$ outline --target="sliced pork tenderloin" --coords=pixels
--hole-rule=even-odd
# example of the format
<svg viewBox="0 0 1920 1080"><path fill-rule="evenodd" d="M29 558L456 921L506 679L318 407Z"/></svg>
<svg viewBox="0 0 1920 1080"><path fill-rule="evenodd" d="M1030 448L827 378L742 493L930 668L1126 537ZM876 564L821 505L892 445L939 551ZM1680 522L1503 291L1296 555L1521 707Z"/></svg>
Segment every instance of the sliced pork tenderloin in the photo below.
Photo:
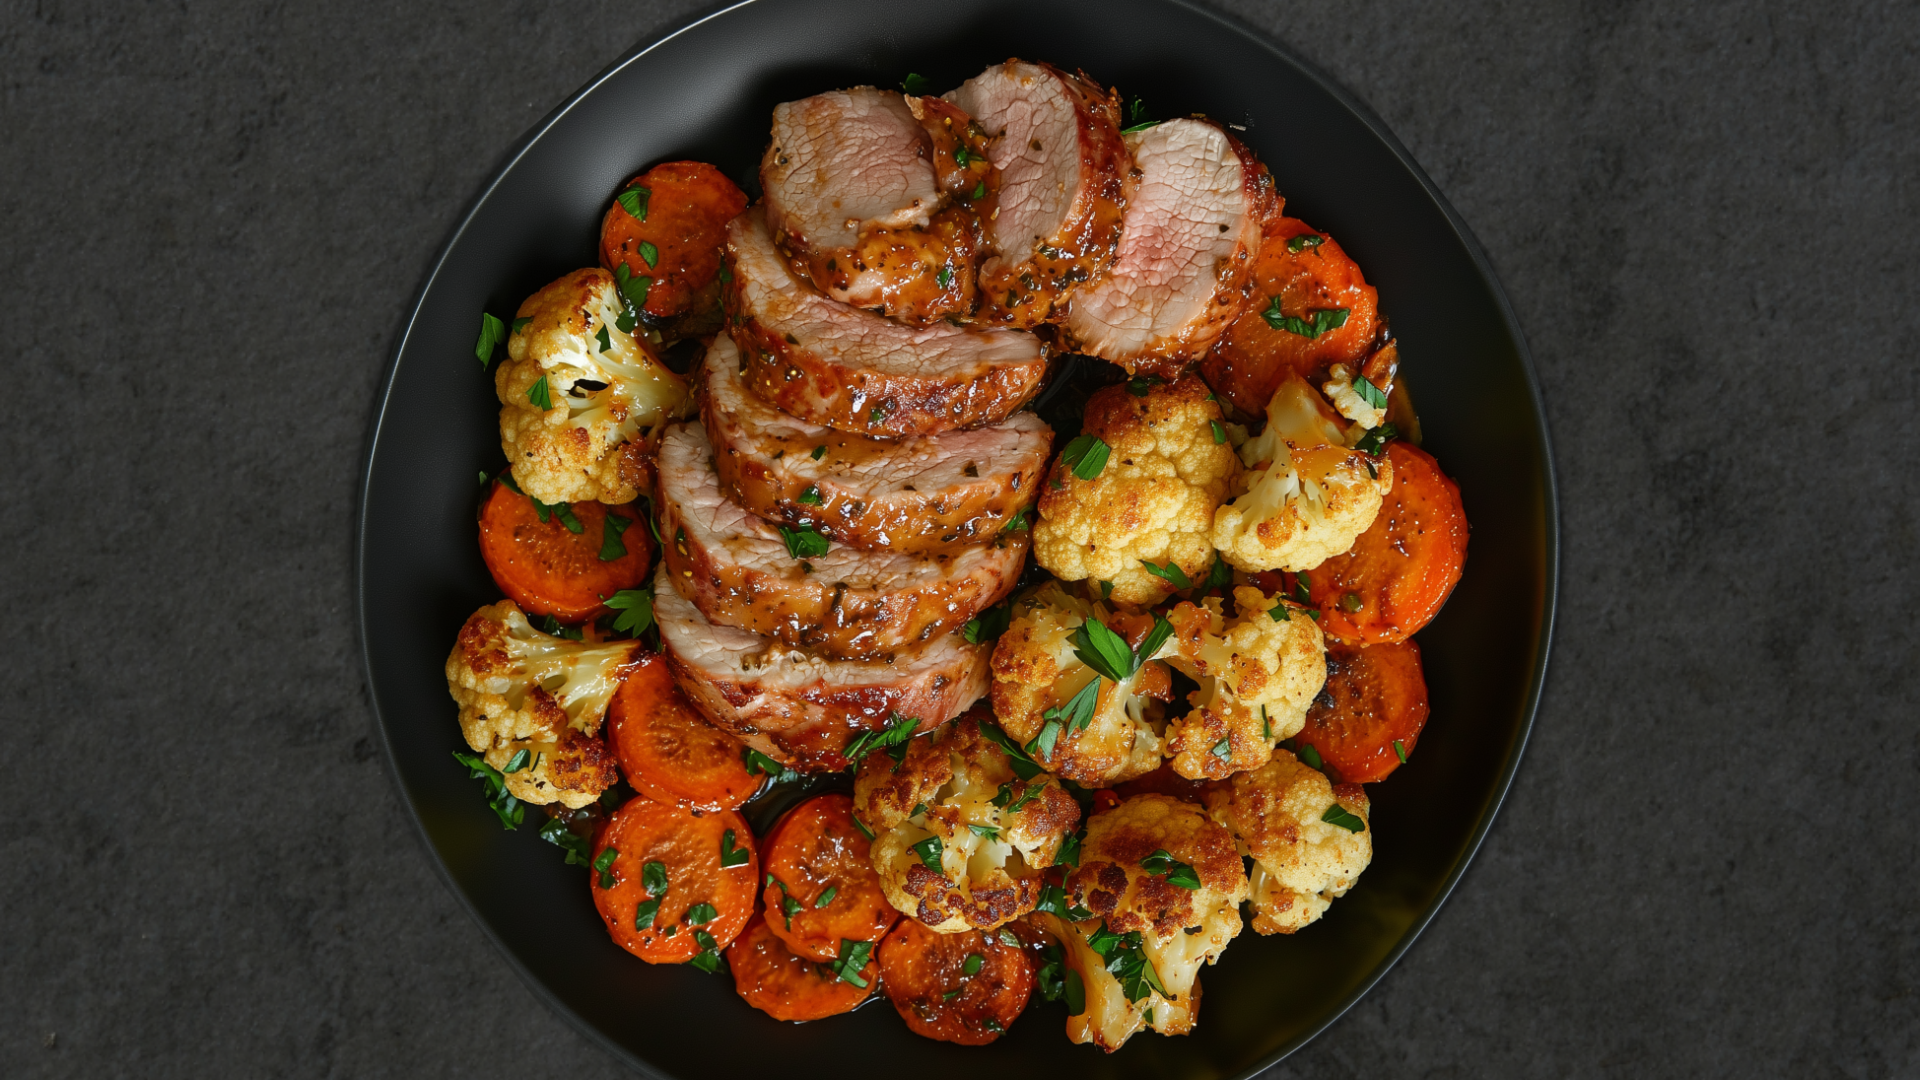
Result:
<svg viewBox="0 0 1920 1080"><path fill-rule="evenodd" d="M666 658L677 682L708 720L783 764L808 772L838 771L850 764L842 752L859 731L883 728L896 716L916 717L923 732L952 719L988 690L990 645L970 645L958 634L943 634L887 660L853 661L824 659L744 630L712 624L678 592L665 565L656 572L654 610Z"/></svg>
<svg viewBox="0 0 1920 1080"><path fill-rule="evenodd" d="M934 163L934 143L901 93L860 86L781 104L774 109L771 141L762 159L761 177L770 228L794 261L824 293L840 301L919 324L970 312L974 302L974 267L979 239L970 208L949 205Z"/></svg>
<svg viewBox="0 0 1920 1080"><path fill-rule="evenodd" d="M1131 372L1146 371L1171 377L1187 364L1201 358L1244 307L1254 279L1249 270L1259 249L1264 222L1276 204L1270 175L1246 147L1213 122L1178 118L1126 136L1137 169L1131 180L1119 255L1110 274L1075 295L1065 326L1068 342L1078 351L1122 364Z"/></svg>
<svg viewBox="0 0 1920 1080"><path fill-rule="evenodd" d="M725 336L716 338L694 380L718 475L727 493L743 508L761 518L795 527L809 527L834 541L865 550L925 553L991 540L1034 503L1038 477L1046 465L1053 431L1032 412L1022 411L994 426L895 440L871 439L800 421L766 404L741 383L738 348Z"/></svg>
<svg viewBox="0 0 1920 1080"><path fill-rule="evenodd" d="M989 136L987 151L1000 180L993 207L982 212L983 237L988 255L978 271L980 302L975 318L1000 325L1033 327L1054 319L1066 298L1084 283L1103 274L1113 261L1122 229L1124 182L1130 163L1120 131L1118 100L1083 75L1073 76L1049 65L1010 60L987 70L944 96L966 113Z"/></svg>
<svg viewBox="0 0 1920 1080"><path fill-rule="evenodd" d="M701 425L681 424L663 439L658 461L657 508L666 564L680 590L711 621L778 638L791 645L835 658L862 659L886 657L957 628L1010 592L1017 582L1028 543L1028 532L998 534L992 542L925 555L860 550L803 533L792 549L780 530L727 498L713 467L711 446ZM827 547L821 554L805 553L805 541Z"/></svg>
<svg viewBox="0 0 1920 1080"><path fill-rule="evenodd" d="M793 274L775 246L760 212L751 211L730 223L727 255L732 274L729 292L731 334L746 359L745 382L764 399L803 421L863 435L894 438L974 427L1005 420L1040 389L1046 372L1046 352L1036 336L1016 330L972 330L942 323L919 329L822 296Z"/></svg>

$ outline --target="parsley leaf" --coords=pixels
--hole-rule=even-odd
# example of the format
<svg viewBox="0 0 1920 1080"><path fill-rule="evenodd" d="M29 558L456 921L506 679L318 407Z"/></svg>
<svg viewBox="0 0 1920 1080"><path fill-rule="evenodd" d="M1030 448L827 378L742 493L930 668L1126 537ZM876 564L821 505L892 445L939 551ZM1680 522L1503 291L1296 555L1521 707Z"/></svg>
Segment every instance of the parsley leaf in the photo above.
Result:
<svg viewBox="0 0 1920 1080"><path fill-rule="evenodd" d="M1323 334L1344 326L1349 316L1349 309L1322 309L1309 312L1307 318L1285 315L1280 308L1280 297L1273 296L1268 307L1260 313L1272 329L1289 332L1312 340Z"/></svg>
<svg viewBox="0 0 1920 1080"><path fill-rule="evenodd" d="M1318 247L1325 241L1325 237L1321 235L1308 233L1295 236L1290 238L1287 243L1287 249L1290 254L1297 254L1304 250Z"/></svg>
<svg viewBox="0 0 1920 1080"><path fill-rule="evenodd" d="M791 557L798 559L825 555L829 549L829 541L809 527L790 529L784 526L776 526Z"/></svg>
<svg viewBox="0 0 1920 1080"><path fill-rule="evenodd" d="M969 201L977 202L986 197L986 190L984 179L978 182L969 196Z"/></svg>
<svg viewBox="0 0 1920 1080"><path fill-rule="evenodd" d="M1085 1012L1086 1006L1083 982L1078 972L1070 967L1064 971L1062 983L1062 997L1070 1015L1077 1016Z"/></svg>
<svg viewBox="0 0 1920 1080"><path fill-rule="evenodd" d="M968 829L975 835L987 839L997 839L1000 832L999 827L969 823Z"/></svg>
<svg viewBox="0 0 1920 1080"><path fill-rule="evenodd" d="M746 865L752 857L751 848L736 848L734 845L736 833L731 829L727 829L723 833L720 845L720 860L722 868L731 868Z"/></svg>
<svg viewBox="0 0 1920 1080"><path fill-rule="evenodd" d="M690 906L685 913L684 918L686 923L691 926L701 926L711 923L717 916L717 910L711 903L701 902Z"/></svg>
<svg viewBox="0 0 1920 1080"><path fill-rule="evenodd" d="M489 313L483 312L481 329L476 343L475 352L484 369L491 363L498 344L506 335L503 321Z"/></svg>
<svg viewBox="0 0 1920 1080"><path fill-rule="evenodd" d="M1227 438L1226 432L1220 421L1216 420L1209 420L1214 445L1220 445L1225 443Z"/></svg>
<svg viewBox="0 0 1920 1080"><path fill-rule="evenodd" d="M591 841L571 830L565 821L558 817L551 817L538 833L542 839L559 847L565 852L565 865L589 866L591 862Z"/></svg>
<svg viewBox="0 0 1920 1080"><path fill-rule="evenodd" d="M526 327L534 321L532 317L521 317L513 320L510 329L510 334L518 334L524 331Z"/></svg>
<svg viewBox="0 0 1920 1080"><path fill-rule="evenodd" d="M1192 583L1182 568L1171 560L1164 568L1149 561L1142 560L1142 564L1149 573L1170 583L1177 589L1187 589L1191 587Z"/></svg>
<svg viewBox="0 0 1920 1080"><path fill-rule="evenodd" d="M638 245L638 253L650 268L657 268L658 256L658 249L653 243L643 240Z"/></svg>
<svg viewBox="0 0 1920 1080"><path fill-rule="evenodd" d="M1130 134L1149 129L1158 125L1159 121L1149 119L1142 100L1136 97L1132 101L1129 114L1129 126L1122 129L1121 134Z"/></svg>
<svg viewBox="0 0 1920 1080"><path fill-rule="evenodd" d="M1050 708L1043 712L1043 719L1062 721L1077 731L1083 731L1089 726L1096 709L1100 680L1096 678L1090 680L1063 705Z"/></svg>
<svg viewBox="0 0 1920 1080"><path fill-rule="evenodd" d="M750 747L743 747L742 759L749 775L765 775L771 778L770 782L776 784L799 778L798 773L783 766L778 762L764 754Z"/></svg>
<svg viewBox="0 0 1920 1080"><path fill-rule="evenodd" d="M951 266L942 266L936 275L936 285L943 290L949 287L953 278L953 272Z"/></svg>
<svg viewBox="0 0 1920 1080"><path fill-rule="evenodd" d="M811 458L817 461L824 457L828 449L824 444L815 448L811 453Z"/></svg>
<svg viewBox="0 0 1920 1080"><path fill-rule="evenodd" d="M914 852L926 868L937 874L943 874L941 859L943 852L943 842L939 836L930 836L909 847Z"/></svg>
<svg viewBox="0 0 1920 1080"><path fill-rule="evenodd" d="M613 888L617 880L611 869L620 854L616 848L609 846L593 859L591 867L597 874L598 887L604 890Z"/></svg>
<svg viewBox="0 0 1920 1080"><path fill-rule="evenodd" d="M1053 914L1072 922L1084 921L1092 917L1092 912L1068 902L1063 886L1056 884L1043 886L1035 911Z"/></svg>
<svg viewBox="0 0 1920 1080"><path fill-rule="evenodd" d="M1363 376L1357 376L1353 379L1352 386L1355 391L1367 404L1377 409L1386 409L1388 402L1387 395L1371 381Z"/></svg>
<svg viewBox="0 0 1920 1080"><path fill-rule="evenodd" d="M637 905L635 910L634 929L640 931L652 928L655 922L662 899L655 898L644 901Z"/></svg>
<svg viewBox="0 0 1920 1080"><path fill-rule="evenodd" d="M1273 738L1271 723L1267 710L1267 706L1263 704L1261 707L1262 727L1263 738L1267 740L1272 740Z"/></svg>
<svg viewBox="0 0 1920 1080"><path fill-rule="evenodd" d="M692 966L711 974L718 973L726 967L720 952L717 941L709 931L697 928L692 935L703 951L687 962Z"/></svg>
<svg viewBox="0 0 1920 1080"><path fill-rule="evenodd" d="M1211 748L1210 753L1224 762L1231 762L1232 756L1230 737L1221 740Z"/></svg>
<svg viewBox="0 0 1920 1080"><path fill-rule="evenodd" d="M1002 527L1001 532L1027 531L1031 526L1029 512L1023 510L1013 515Z"/></svg>
<svg viewBox="0 0 1920 1080"><path fill-rule="evenodd" d="M837 894L837 887L830 886L820 894L813 904L813 908L817 910L827 907L833 900Z"/></svg>
<svg viewBox="0 0 1920 1080"><path fill-rule="evenodd" d="M1153 626L1136 651L1134 666L1136 670L1148 660L1153 657L1171 634L1173 630L1171 623L1162 615L1155 613Z"/></svg>
<svg viewBox="0 0 1920 1080"><path fill-rule="evenodd" d="M1101 474L1110 456L1110 446L1096 436L1084 433L1071 440L1062 452L1061 459L1076 477L1086 481L1094 480Z"/></svg>
<svg viewBox="0 0 1920 1080"><path fill-rule="evenodd" d="M1192 866L1176 859L1166 849L1158 849L1141 861L1141 866L1150 874L1164 878L1168 883L1184 889L1195 890L1201 888L1201 882Z"/></svg>
<svg viewBox="0 0 1920 1080"><path fill-rule="evenodd" d="M664 897L669 887L669 881L665 865L662 861L647 861L642 868L641 882L644 890L654 897Z"/></svg>
<svg viewBox="0 0 1920 1080"><path fill-rule="evenodd" d="M1319 770L1324 770L1324 761L1316 748L1309 744L1299 744L1296 756L1310 767Z"/></svg>
<svg viewBox="0 0 1920 1080"><path fill-rule="evenodd" d="M609 329L603 325L595 336L599 346L599 352L605 353L611 350L611 345Z"/></svg>
<svg viewBox="0 0 1920 1080"><path fill-rule="evenodd" d="M1046 719L1041 730L1024 747L1027 753L1039 761L1051 758L1062 724L1057 717Z"/></svg>
<svg viewBox="0 0 1920 1080"><path fill-rule="evenodd" d="M1027 752L1016 743L996 724L983 722L979 727L983 736L1001 748L1006 754L1013 772L1018 779L1025 781L1030 780L1044 771L1031 757Z"/></svg>
<svg viewBox="0 0 1920 1080"><path fill-rule="evenodd" d="M1408 754L1403 741L1399 739L1394 739L1393 746L1396 754L1400 762L1404 765L1408 760Z"/></svg>
<svg viewBox="0 0 1920 1080"><path fill-rule="evenodd" d="M905 93L916 96L926 96L931 88L930 80L916 73L909 73L900 85Z"/></svg>
<svg viewBox="0 0 1920 1080"><path fill-rule="evenodd" d="M636 183L616 195L616 200L625 211L637 220L643 222L647 219L648 203L651 193L649 188Z"/></svg>
<svg viewBox="0 0 1920 1080"><path fill-rule="evenodd" d="M1354 448L1372 457L1378 457L1387 442L1398 435L1397 427L1391 423L1384 423L1378 427L1368 430L1356 444Z"/></svg>
<svg viewBox="0 0 1920 1080"><path fill-rule="evenodd" d="M1323 814L1321 820L1326 823L1332 824L1355 833L1362 832L1367 828L1364 820L1336 803Z"/></svg>
<svg viewBox="0 0 1920 1080"><path fill-rule="evenodd" d="M797 501L802 504L816 506L822 505L823 498L817 485L810 485L797 496Z"/></svg>
<svg viewBox="0 0 1920 1080"><path fill-rule="evenodd" d="M980 644L996 639L1004 633L1010 624L1012 613L1011 602L1003 602L984 611L967 622L962 631L963 638L970 644Z"/></svg>
<svg viewBox="0 0 1920 1080"><path fill-rule="evenodd" d="M637 637L648 629L654 623L652 587L619 591L614 596L603 601L607 607L622 612L613 622L613 629L617 632L626 633L631 637Z"/></svg>
<svg viewBox="0 0 1920 1080"><path fill-rule="evenodd" d="M634 523L631 519L609 512L605 516L603 524L603 542L598 558L602 562L614 561L626 556L628 552L622 538L624 531Z"/></svg>
<svg viewBox="0 0 1920 1080"><path fill-rule="evenodd" d="M1097 619L1089 617L1070 637L1076 656L1100 675L1117 683L1129 678L1135 671L1134 654L1123 638Z"/></svg>
<svg viewBox="0 0 1920 1080"><path fill-rule="evenodd" d="M839 980L849 983L859 988L865 988L870 984L860 973L867 964L873 947L871 942L842 939L831 969Z"/></svg>
<svg viewBox="0 0 1920 1080"><path fill-rule="evenodd" d="M1147 396L1153 387L1163 384L1164 380L1157 376L1146 375L1132 378L1126 384L1129 393L1138 398L1143 398Z"/></svg>
<svg viewBox="0 0 1920 1080"><path fill-rule="evenodd" d="M1275 598L1274 606L1268 612L1273 622L1290 621L1291 616L1285 597Z"/></svg>
<svg viewBox="0 0 1920 1080"><path fill-rule="evenodd" d="M963 963L963 973L969 976L978 974L984 965L984 957L976 952L967 955Z"/></svg>
<svg viewBox="0 0 1920 1080"><path fill-rule="evenodd" d="M1226 588L1232 584L1232 569L1224 558L1217 556L1210 570L1203 587L1208 590L1219 588Z"/></svg>
<svg viewBox="0 0 1920 1080"><path fill-rule="evenodd" d="M473 778L482 780L490 807L506 830L515 830L524 820L524 807L516 796L506 789L503 775L479 756L456 751L453 756L463 765L468 767Z"/></svg>
<svg viewBox="0 0 1920 1080"><path fill-rule="evenodd" d="M543 375L532 384L526 395L529 402L537 408L543 411L551 410L553 406L550 389L547 376Z"/></svg>
<svg viewBox="0 0 1920 1080"><path fill-rule="evenodd" d="M530 767L532 763L532 751L526 748L520 748L510 759L506 767L502 770L503 774L510 774Z"/></svg>
<svg viewBox="0 0 1920 1080"><path fill-rule="evenodd" d="M857 762L874 750L901 748L902 752L899 756L904 756L904 746L914 737L920 722L918 718L903 716L895 711L890 717L885 727L879 730L862 730L848 745L843 754L848 760Z"/></svg>
<svg viewBox="0 0 1920 1080"><path fill-rule="evenodd" d="M569 532L578 535L584 533L584 525L578 519L571 509L570 503L563 503L548 504L548 509L559 519L561 523Z"/></svg>
<svg viewBox="0 0 1920 1080"><path fill-rule="evenodd" d="M584 641L584 631L578 627L562 626L554 615L547 615L540 627L548 635L576 641Z"/></svg>

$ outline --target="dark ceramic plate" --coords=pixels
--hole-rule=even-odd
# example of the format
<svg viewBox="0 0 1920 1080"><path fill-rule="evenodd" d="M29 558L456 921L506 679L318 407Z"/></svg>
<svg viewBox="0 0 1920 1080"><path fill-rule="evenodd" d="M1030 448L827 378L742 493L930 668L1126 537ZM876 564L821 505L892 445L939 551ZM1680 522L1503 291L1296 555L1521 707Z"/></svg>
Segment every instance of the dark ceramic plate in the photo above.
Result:
<svg viewBox="0 0 1920 1080"><path fill-rule="evenodd" d="M423 290L392 363L366 465L358 551L362 638L372 693L396 776L450 884L513 965L546 1000L628 1061L662 1077L842 1077L873 1061L900 1075L945 1075L959 1067L998 1077L1246 1077L1305 1043L1363 994L1406 948L1450 892L1489 826L1521 756L1545 672L1556 578L1557 517L1547 434L1521 331L1470 232L1375 116L1283 49L1220 17L1167 0L949 0L927 3L768 0L727 9L639 48L563 105L516 148L450 238ZM1373 789L1376 856L1359 884L1322 922L1294 937L1242 936L1202 978L1206 996L1197 1032L1181 1039L1143 1035L1112 1056L1065 1041L1061 1006L1039 1003L994 1046L970 1050L915 1037L884 1004L805 1026L776 1023L741 1003L727 978L640 963L610 942L590 902L587 875L527 828L504 833L450 752L462 745L441 668L463 618L499 597L479 557L473 520L477 471L498 469L497 402L472 353L481 310L506 313L548 280L595 261L598 220L618 184L652 162L677 158L710 160L744 182L757 166L773 104L848 84L892 85L916 71L943 90L1011 54L1084 69L1165 117L1200 112L1245 126L1244 138L1272 169L1292 213L1335 235L1381 291L1424 422L1426 445L1460 484L1473 528L1467 573L1440 618L1421 635L1434 713L1412 764Z"/></svg>

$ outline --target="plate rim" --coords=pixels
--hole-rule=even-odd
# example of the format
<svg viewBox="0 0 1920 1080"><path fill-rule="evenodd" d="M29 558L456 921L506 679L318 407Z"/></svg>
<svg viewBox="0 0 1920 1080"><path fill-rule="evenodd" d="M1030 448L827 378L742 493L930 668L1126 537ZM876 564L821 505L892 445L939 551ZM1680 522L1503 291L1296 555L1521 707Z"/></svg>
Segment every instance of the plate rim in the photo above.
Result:
<svg viewBox="0 0 1920 1080"><path fill-rule="evenodd" d="M1560 506L1557 473L1544 397L1529 344L1504 287L1479 240L1425 170L1371 107L1296 51L1238 17L1186 0L1153 1L1212 22L1290 65L1357 118L1414 178L1443 216L1490 291L1515 350L1534 414L1533 430L1542 455L1543 576L1537 653L1527 680L1518 730L1485 804L1463 848L1435 894L1393 946L1346 996L1316 1022L1229 1080L1253 1080L1333 1026L1391 970L1438 915L1473 862L1504 805L1528 745L1544 693L1557 617L1560 571ZM413 336L426 296L482 206L533 145L576 106L622 70L673 39L740 9L779 0L735 0L669 23L607 65L521 135L502 156L455 221L421 279L385 363L361 455L353 537L355 630L365 693L390 781L438 878L505 963L540 1001L589 1040L635 1071L658 1080L683 1080L658 1070L587 1021L556 996L506 945L452 876L404 783L377 693L367 625L367 527L372 471L401 358Z"/></svg>

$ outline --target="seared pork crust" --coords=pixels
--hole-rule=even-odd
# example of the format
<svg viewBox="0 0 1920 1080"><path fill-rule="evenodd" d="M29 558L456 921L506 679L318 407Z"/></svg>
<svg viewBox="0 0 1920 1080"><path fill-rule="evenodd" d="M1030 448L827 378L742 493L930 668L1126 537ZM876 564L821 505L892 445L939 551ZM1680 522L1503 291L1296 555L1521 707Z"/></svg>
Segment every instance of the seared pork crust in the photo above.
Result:
<svg viewBox="0 0 1920 1080"><path fill-rule="evenodd" d="M778 524L811 528L836 542L864 550L924 554L992 540L1036 500L1036 482L1048 459L1052 430L1034 414L1024 411L989 427L895 440L872 439L805 423L766 404L742 385L738 348L725 336L716 338L695 380L718 475L728 495L750 513Z"/></svg>
<svg viewBox="0 0 1920 1080"><path fill-rule="evenodd" d="M744 381L762 398L802 421L868 436L894 438L976 427L1005 420L1040 389L1046 370L1045 349L1033 334L1007 330L976 331L942 323L920 329L823 297L792 273L758 212L750 211L729 225L728 259L732 274L728 297L731 335L745 358Z"/></svg>
<svg viewBox="0 0 1920 1080"><path fill-rule="evenodd" d="M920 731L929 730L959 714L986 691L990 647L968 644L959 635L945 634L884 661L832 661L794 650L780 642L739 629L711 624L674 587L675 574L663 564L654 578L655 613L665 654L676 681L706 718L781 763L803 771L839 771L850 765L842 751L859 731L883 728L895 715L918 718Z"/></svg>

